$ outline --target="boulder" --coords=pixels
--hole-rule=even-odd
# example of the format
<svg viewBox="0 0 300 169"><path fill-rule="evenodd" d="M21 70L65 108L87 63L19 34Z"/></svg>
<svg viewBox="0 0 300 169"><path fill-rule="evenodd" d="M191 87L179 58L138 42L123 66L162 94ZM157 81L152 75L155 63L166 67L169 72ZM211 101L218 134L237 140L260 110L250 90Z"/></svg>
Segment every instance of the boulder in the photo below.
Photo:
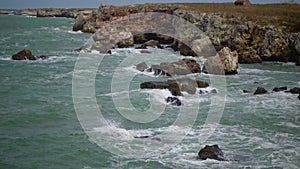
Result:
<svg viewBox="0 0 300 169"><path fill-rule="evenodd" d="M134 46L134 41L133 36L131 32L127 32L123 31L119 33L118 33L117 37L118 41L116 44L117 47L120 48L126 48Z"/></svg>
<svg viewBox="0 0 300 169"><path fill-rule="evenodd" d="M200 65L196 62L197 61L193 59L189 59L185 58L181 60L184 62L185 62L185 63L188 67L192 74L193 73L201 73L201 70Z"/></svg>
<svg viewBox="0 0 300 169"><path fill-rule="evenodd" d="M298 99L300 100L300 95L299 93Z"/></svg>
<svg viewBox="0 0 300 169"><path fill-rule="evenodd" d="M166 72L164 73L171 76L180 75L185 75L193 73L201 73L201 69L200 66L195 60L191 59L184 59L174 62L164 62L159 64L161 65L157 66L152 66L153 71L154 70L156 70L160 73L161 72Z"/></svg>
<svg viewBox="0 0 300 169"><path fill-rule="evenodd" d="M147 47L151 47L164 48L160 45L159 41L154 40L150 40L146 42L141 45L140 49L146 49Z"/></svg>
<svg viewBox="0 0 300 169"><path fill-rule="evenodd" d="M296 63L297 66L300 66L300 54L297 58Z"/></svg>
<svg viewBox="0 0 300 169"><path fill-rule="evenodd" d="M211 74L220 74L218 75L227 74L225 75L232 74L237 74L238 64L238 55L236 51L234 51L232 52L228 47L224 47L223 49L219 51L217 55L213 57L209 57L205 63L204 64L203 68L203 72Z"/></svg>
<svg viewBox="0 0 300 169"><path fill-rule="evenodd" d="M300 88L298 87L294 87L294 88L289 90L289 92L291 92L293 94L300 94Z"/></svg>
<svg viewBox="0 0 300 169"><path fill-rule="evenodd" d="M13 60L36 60L36 57L32 55L31 51L27 49L25 49L21 51L16 54L15 53L12 57Z"/></svg>
<svg viewBox="0 0 300 169"><path fill-rule="evenodd" d="M262 59L257 54L256 50L255 50L251 47L247 47L249 48L243 49L237 53L239 53L239 63L251 64L254 63L262 63Z"/></svg>
<svg viewBox="0 0 300 169"><path fill-rule="evenodd" d="M285 87L276 87L271 91L277 92L284 91L288 90L287 89L286 85Z"/></svg>
<svg viewBox="0 0 300 169"><path fill-rule="evenodd" d="M154 75L157 76L162 76L160 75L164 76L162 75L170 76L172 76L163 70L162 69L160 66L161 65L152 65L150 69L149 70L150 72L154 72Z"/></svg>
<svg viewBox="0 0 300 169"><path fill-rule="evenodd" d="M85 22L87 23L83 25L82 32L89 33L95 33L96 31L96 27L95 29L94 23L87 21L89 22Z"/></svg>
<svg viewBox="0 0 300 169"><path fill-rule="evenodd" d="M202 159L200 160L212 159L220 161L224 161L225 160L223 154L222 150L220 149L218 145L211 145L213 146L206 145L205 147L198 152L198 158Z"/></svg>
<svg viewBox="0 0 300 169"><path fill-rule="evenodd" d="M145 62L141 62L143 63L138 63L140 64L136 65L136 69L142 72L148 68L148 66Z"/></svg>
<svg viewBox="0 0 300 169"><path fill-rule="evenodd" d="M176 51L175 49L179 49L177 50L179 51L181 55L186 56L197 56L197 54L190 48L192 47L190 47L184 43L180 42L178 42L178 47L174 47L172 48Z"/></svg>
<svg viewBox="0 0 300 169"><path fill-rule="evenodd" d="M176 97L168 97L166 100L166 102L172 104L170 105L181 106L182 105L181 101Z"/></svg>
<svg viewBox="0 0 300 169"><path fill-rule="evenodd" d="M192 53L192 55L194 51L196 55L199 56L209 57L217 55L216 54L216 50L214 46L212 44L210 39L208 38L210 37L204 37L204 38L193 40L191 44L191 50L193 51L189 53Z"/></svg>
<svg viewBox="0 0 300 169"><path fill-rule="evenodd" d="M196 92L196 88L204 88L209 86L207 82L199 81L201 80L195 80L190 78L186 78L186 77L184 78L180 78L176 79L176 80L180 86L181 91L187 92L189 94L195 94Z"/></svg>
<svg viewBox="0 0 300 169"><path fill-rule="evenodd" d="M143 89L167 89L175 96L181 96L183 91L188 93L191 94L195 94L196 92L196 88L201 87L207 86L209 85L205 82L188 78L179 78L175 80L169 80L164 82L160 81L155 81L145 82L140 85L140 88ZM198 85L200 84L201 86Z"/></svg>
<svg viewBox="0 0 300 169"><path fill-rule="evenodd" d="M73 31L78 31L83 29L83 27L87 20L85 19L87 18L85 18L83 13L80 13L75 19L73 26Z"/></svg>
<svg viewBox="0 0 300 169"><path fill-rule="evenodd" d="M178 96L182 96L182 94L180 90L180 88L176 81L174 80L169 80L165 82L157 81L145 82L140 85L140 88L143 89L167 89L173 94L171 95Z"/></svg>
<svg viewBox="0 0 300 169"><path fill-rule="evenodd" d="M206 82L204 82L202 81L198 80L196 81L197 83L198 88L205 88L209 86L210 85Z"/></svg>
<svg viewBox="0 0 300 169"><path fill-rule="evenodd" d="M265 89L261 87L258 87L256 91L255 90L254 95L265 94L269 92Z"/></svg>

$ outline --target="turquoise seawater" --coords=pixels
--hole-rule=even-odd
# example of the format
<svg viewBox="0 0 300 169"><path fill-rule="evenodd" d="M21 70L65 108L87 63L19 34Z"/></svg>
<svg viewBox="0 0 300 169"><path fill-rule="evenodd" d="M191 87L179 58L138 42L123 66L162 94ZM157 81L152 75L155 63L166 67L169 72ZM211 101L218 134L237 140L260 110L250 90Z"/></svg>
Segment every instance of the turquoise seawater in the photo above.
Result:
<svg viewBox="0 0 300 169"><path fill-rule="evenodd" d="M0 168L108 168L136 169L172 168L300 168L300 101L298 95L282 92L274 93L270 91L275 87L285 86L289 88L300 87L300 68L291 63L268 63L249 65L239 65L239 74L231 76L226 76L226 97L223 98L225 105L224 111L218 112L222 115L216 129L207 140L201 140L200 136L206 131L203 126L209 114L210 107L214 101L213 97L221 94L190 95L186 94L181 98L184 103L183 107L188 107L195 102L200 101L192 129L188 130L184 127L172 125L178 117L179 108L165 104L164 99L171 94L164 90L139 90L139 83L151 80L166 80L166 77L155 77L147 73L139 73L134 70L133 65L121 64L129 57L143 57L150 62L151 58L159 56L158 63L164 61L175 61L183 57L170 50L150 49L151 54L141 54L137 49L115 49L112 55L89 54L77 53L72 50L81 46L90 39L91 35L72 31L73 20L64 18L41 18L7 15L0 15L0 164ZM109 145L109 139L103 148L86 134L79 120L79 115L74 106L74 69L79 57L84 57L88 61L94 57L103 58L96 72L94 93L99 108L110 127L94 128L93 132L103 132L116 133L115 140L119 140L120 147L127 147L126 143L135 136L158 135L166 131L171 137L184 131L186 135L180 143L157 155L145 158L143 153L139 158L119 156L107 151L111 147L117 147L113 141ZM129 94L132 107L127 113L135 110L144 111L161 104L166 106L163 113L157 112L160 117L148 123L138 123L125 118L116 107L114 99L118 97L121 103L127 94ZM229 161L221 162L213 160L201 161L196 159L198 151L207 144L218 144ZM36 55L48 55L48 60L26 61L12 61L10 56L25 48L29 49ZM116 84L124 83L118 74L125 74L135 73L127 91L123 91L118 88L112 90L112 81L116 80ZM266 88L270 94L256 96L241 92L245 89L253 92L259 86ZM196 78L210 82L211 76L197 73ZM93 104L86 102L83 110L90 111ZM152 101L147 97L151 94L155 96ZM201 57L196 60L202 63ZM94 73L86 71L87 75ZM82 72L82 79L86 75ZM181 116L190 116L188 113Z"/></svg>

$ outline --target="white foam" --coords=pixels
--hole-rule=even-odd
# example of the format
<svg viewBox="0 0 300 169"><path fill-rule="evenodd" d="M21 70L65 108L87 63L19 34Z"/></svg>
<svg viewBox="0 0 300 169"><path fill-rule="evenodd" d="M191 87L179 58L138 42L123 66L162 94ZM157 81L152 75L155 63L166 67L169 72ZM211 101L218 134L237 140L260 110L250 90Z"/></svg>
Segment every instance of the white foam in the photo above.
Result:
<svg viewBox="0 0 300 169"><path fill-rule="evenodd" d="M68 30L67 32L71 34L82 34L83 32L79 30L80 31L76 31Z"/></svg>

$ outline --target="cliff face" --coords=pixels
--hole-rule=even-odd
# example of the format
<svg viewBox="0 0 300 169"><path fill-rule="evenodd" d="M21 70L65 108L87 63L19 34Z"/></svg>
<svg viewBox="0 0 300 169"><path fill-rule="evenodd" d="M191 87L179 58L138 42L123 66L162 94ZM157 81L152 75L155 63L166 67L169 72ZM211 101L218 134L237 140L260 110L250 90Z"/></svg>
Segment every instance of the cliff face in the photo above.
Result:
<svg viewBox="0 0 300 169"><path fill-rule="evenodd" d="M158 12L171 14L185 19L195 25L209 37L217 51L226 46L232 50L236 50L239 55L239 63L259 63L263 61L296 61L300 54L299 46L300 42L300 35L297 31L293 33L289 32L283 32L281 28L270 25L259 25L254 21L248 21L244 18L236 17L229 18L223 14L217 13L204 13L197 11L197 12L183 8L180 4L174 5L175 4L163 5L146 4L148 5L135 5L120 7L105 5L101 5L96 12L86 14L82 13L77 16L73 28L74 31L80 30L84 32L95 33L105 22L113 21L131 14L147 12ZM173 47L180 50L182 54L191 55L198 55L193 52L184 52L185 49L184 44L175 41L173 44L179 44ZM138 25L139 23L133 21L130 23ZM186 45L190 46L191 41Z"/></svg>
<svg viewBox="0 0 300 169"><path fill-rule="evenodd" d="M132 14L147 12L158 12L171 14L183 18L196 26L209 37L216 50L219 50L223 47L228 47L232 50L236 50L239 55L239 63L259 63L263 61L296 61L300 54L299 43L300 45L300 36L299 32L292 33L284 32L278 27L270 25L259 25L252 21L248 21L244 18L236 17L229 18L223 14L217 13L204 13L197 11L188 10L183 8L179 5L161 5L148 4L146 5L135 5L118 7L107 5L101 5L96 12L88 14L81 13L76 18L73 30L75 31L79 30L86 32L93 33L104 25L118 19L123 18ZM197 38L191 31L190 33L186 34L184 39L190 39L190 41L184 43L173 41L173 48L179 50L184 55L190 55L197 56L197 52L191 51L186 45L191 46ZM144 24L149 25L149 23L141 23L133 20L131 21L132 25L137 25ZM134 39L140 39L135 36Z"/></svg>

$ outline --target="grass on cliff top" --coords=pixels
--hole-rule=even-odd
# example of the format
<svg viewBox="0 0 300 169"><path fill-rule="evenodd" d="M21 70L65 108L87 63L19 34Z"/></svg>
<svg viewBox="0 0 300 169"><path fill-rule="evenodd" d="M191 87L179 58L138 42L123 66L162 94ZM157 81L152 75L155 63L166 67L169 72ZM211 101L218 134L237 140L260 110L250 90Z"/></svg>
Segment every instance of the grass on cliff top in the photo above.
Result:
<svg viewBox="0 0 300 169"><path fill-rule="evenodd" d="M196 12L211 13L219 13L224 15L230 18L235 18L239 17L246 21L251 21L255 22L260 25L269 25L282 26L285 30L295 32L300 32L300 4L254 4L243 6L237 6L232 3L180 3L180 8L187 10L191 10Z"/></svg>
<svg viewBox="0 0 300 169"><path fill-rule="evenodd" d="M128 6L126 7L157 7L172 6L176 6L182 9L196 12L207 13L216 13L221 14L229 18L238 18L244 21L252 21L260 25L273 25L277 27L279 26L283 28L283 30L294 32L300 32L300 4L254 4L243 6L237 6L232 3L181 3L163 4L140 4ZM123 9L124 7L118 7Z"/></svg>

